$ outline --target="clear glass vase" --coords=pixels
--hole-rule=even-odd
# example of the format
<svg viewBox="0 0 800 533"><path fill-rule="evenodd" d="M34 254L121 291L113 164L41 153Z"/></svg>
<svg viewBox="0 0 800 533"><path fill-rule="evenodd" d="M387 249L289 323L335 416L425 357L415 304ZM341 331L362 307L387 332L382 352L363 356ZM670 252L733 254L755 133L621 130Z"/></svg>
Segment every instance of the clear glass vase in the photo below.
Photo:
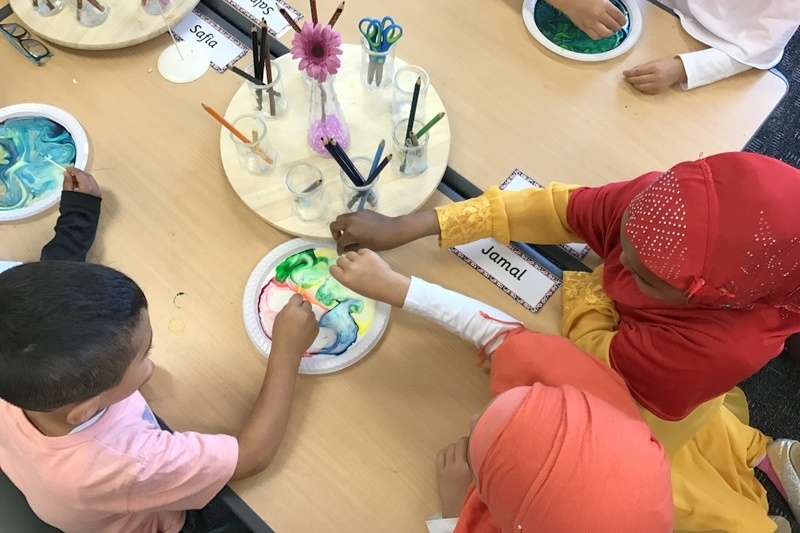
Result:
<svg viewBox="0 0 800 533"><path fill-rule="evenodd" d="M325 81L312 80L310 91L310 104L307 133L307 140L310 148L317 154L323 156L330 156L323 144L323 138L332 137L345 150L350 144L350 132L336 94L330 75Z"/></svg>

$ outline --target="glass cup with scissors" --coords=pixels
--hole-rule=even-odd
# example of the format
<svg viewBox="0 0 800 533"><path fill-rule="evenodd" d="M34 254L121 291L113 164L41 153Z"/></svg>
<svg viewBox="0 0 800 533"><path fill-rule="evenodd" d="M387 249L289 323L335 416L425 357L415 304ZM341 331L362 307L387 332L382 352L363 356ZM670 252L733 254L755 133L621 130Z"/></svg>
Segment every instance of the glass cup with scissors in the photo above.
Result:
<svg viewBox="0 0 800 533"><path fill-rule="evenodd" d="M380 88L390 86L394 70L395 44L403 36L403 30L401 26L395 23L391 16L387 16L382 19L364 18L359 22L359 28L361 35L362 54L361 73L362 82L369 88Z"/></svg>

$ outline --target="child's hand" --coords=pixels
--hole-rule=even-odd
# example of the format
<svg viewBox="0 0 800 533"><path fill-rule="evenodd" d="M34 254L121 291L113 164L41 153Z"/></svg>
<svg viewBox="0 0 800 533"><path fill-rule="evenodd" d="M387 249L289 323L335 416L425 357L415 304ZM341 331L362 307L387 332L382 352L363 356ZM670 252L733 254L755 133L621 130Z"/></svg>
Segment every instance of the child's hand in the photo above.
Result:
<svg viewBox="0 0 800 533"><path fill-rule="evenodd" d="M442 508L442 518L448 518L459 517L467 491L473 482L473 475L467 459L468 437L463 437L454 443L441 450L437 456L437 481Z"/></svg>
<svg viewBox="0 0 800 533"><path fill-rule="evenodd" d="M281 311L277 314L273 327L272 349L270 351L270 361L275 357L281 360L288 359L294 366L298 367L303 354L312 344L319 332L319 327L310 303L304 300L300 294L294 294Z"/></svg>
<svg viewBox="0 0 800 533"><path fill-rule="evenodd" d="M608 0L550 0L551 4L565 14L573 23L590 37L595 40L610 36L621 29L627 22L624 14Z"/></svg>
<svg viewBox="0 0 800 533"><path fill-rule="evenodd" d="M656 94L679 82L685 82L687 79L685 69L682 61L678 58L668 58L655 60L622 72L626 81L632 85L635 89L647 94Z"/></svg>
<svg viewBox="0 0 800 533"><path fill-rule="evenodd" d="M406 243L401 237L402 223L400 217L389 217L370 210L363 210L355 213L340 215L329 226L333 237L337 242L337 248L340 253L346 251L361 248L367 248L378 251L391 249Z"/></svg>
<svg viewBox="0 0 800 533"><path fill-rule="evenodd" d="M93 176L83 171L72 166L68 166L64 173L63 190L79 192L100 198L102 197L101 191Z"/></svg>
<svg viewBox="0 0 800 533"><path fill-rule="evenodd" d="M336 264L329 269L333 278L352 290L365 297L388 303L393 306L399 308L403 307L410 283L410 279L406 276L393 271L390 266L373 251L366 249L362 249L357 252L347 252L338 259Z"/></svg>

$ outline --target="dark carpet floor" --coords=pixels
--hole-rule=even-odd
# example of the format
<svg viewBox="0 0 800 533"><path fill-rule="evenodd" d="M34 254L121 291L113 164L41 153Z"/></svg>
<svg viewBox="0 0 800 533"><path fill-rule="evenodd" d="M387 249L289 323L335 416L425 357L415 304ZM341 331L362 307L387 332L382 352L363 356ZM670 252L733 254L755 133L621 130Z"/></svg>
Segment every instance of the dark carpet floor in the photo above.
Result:
<svg viewBox="0 0 800 533"><path fill-rule="evenodd" d="M800 439L800 364L783 354L741 385L747 395L751 411L751 424L771 436ZM800 30L788 45L783 59L776 68L789 80L789 90L786 96L746 146L746 150L772 156L800 169ZM766 479L760 478L767 489L771 514L779 514L790 520L794 533L800 533L800 527L793 517L789 507L774 487Z"/></svg>

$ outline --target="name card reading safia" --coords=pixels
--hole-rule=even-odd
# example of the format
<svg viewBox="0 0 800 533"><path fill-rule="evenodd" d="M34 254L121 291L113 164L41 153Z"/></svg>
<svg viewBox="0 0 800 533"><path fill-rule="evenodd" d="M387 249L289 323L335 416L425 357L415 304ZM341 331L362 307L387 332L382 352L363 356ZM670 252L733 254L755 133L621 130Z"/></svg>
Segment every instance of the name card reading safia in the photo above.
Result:
<svg viewBox="0 0 800 533"><path fill-rule="evenodd" d="M248 48L198 9L191 12L177 24L173 29L176 39L200 43L209 48L212 67L221 74L227 69L227 65L236 62L248 52Z"/></svg>

